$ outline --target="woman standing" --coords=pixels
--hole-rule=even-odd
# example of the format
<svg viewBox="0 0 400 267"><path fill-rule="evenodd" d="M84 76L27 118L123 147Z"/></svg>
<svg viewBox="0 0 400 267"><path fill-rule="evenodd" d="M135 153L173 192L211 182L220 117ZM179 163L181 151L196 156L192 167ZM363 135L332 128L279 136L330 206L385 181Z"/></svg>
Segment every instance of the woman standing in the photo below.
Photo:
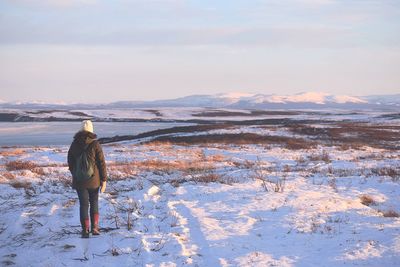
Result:
<svg viewBox="0 0 400 267"><path fill-rule="evenodd" d="M89 238L89 219L88 210L90 205L90 213L91 231L93 235L99 235L99 219L98 200L99 188L102 193L105 191L107 178L106 166L102 149L100 143L96 140L97 136L93 132L93 123L89 120L84 120L80 131L75 134L73 141L68 152L68 161L69 169L73 177L72 187L76 190L79 198L80 208L80 220L82 228L82 238ZM87 162L92 166L90 176L86 180L77 175L77 169L82 168L78 161L82 159L82 155L87 158Z"/></svg>

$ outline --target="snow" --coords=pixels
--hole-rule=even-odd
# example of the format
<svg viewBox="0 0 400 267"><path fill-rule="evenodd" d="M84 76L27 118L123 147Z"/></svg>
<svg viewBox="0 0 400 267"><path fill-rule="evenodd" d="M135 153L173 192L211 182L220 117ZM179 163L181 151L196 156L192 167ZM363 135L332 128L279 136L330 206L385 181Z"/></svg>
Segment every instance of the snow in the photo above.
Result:
<svg viewBox="0 0 400 267"><path fill-rule="evenodd" d="M68 145L46 146L0 147L0 265L31 266L304 266L397 266L400 261L400 217L384 217L386 211L400 212L400 175L400 151L365 146L344 150L337 147L320 145L314 148L291 150L278 145L202 145L180 146L172 144L145 144L144 139L103 145L109 176L106 192L99 196L101 236L80 239L79 204L76 192L70 187L71 176L66 165ZM252 125L180 135L201 134L253 133L271 136L298 137L285 127ZM370 113L342 114L331 112L321 118L342 121L344 117L354 121L365 120L372 124L398 125L398 121L376 119L381 114L374 111ZM7 170L6 163L16 160L33 162L37 167L23 170ZM161 109L163 116L191 116L193 109L169 109ZM100 111L91 112L115 112L115 116L129 114L130 110ZM293 115L294 119L316 118L321 115ZM373 203L367 205L360 200L363 195L371 196ZM315 122L311 126L320 128L336 126ZM329 161L324 161L315 157L324 153L329 154ZM206 181L208 176L217 176L217 182ZM394 170L395 174L384 171L389 169ZM4 129L12 134L15 129Z"/></svg>
<svg viewBox="0 0 400 267"><path fill-rule="evenodd" d="M321 92L307 92L293 95L270 95L272 96L258 95L251 99L255 103L262 103L266 102L273 103L300 103L302 102L319 104L322 105L328 102L332 102L341 104L348 103L368 103L368 101L361 99L357 97L344 95L332 95L327 93Z"/></svg>
<svg viewBox="0 0 400 267"><path fill-rule="evenodd" d="M329 94L320 92L306 92L308 93L303 93L295 95L290 96L286 96L282 97L286 100L283 102L310 102L318 104L324 104L326 100L326 96L330 95Z"/></svg>
<svg viewBox="0 0 400 267"><path fill-rule="evenodd" d="M100 223L103 230L100 236L84 240L79 237L79 207L76 192L62 182L71 179L65 164L67 147L49 148L26 148L23 154L2 153L0 160L1 169L0 224L0 256L3 265L12 264L19 266L250 266L324 266L396 266L400 260L400 218L386 218L381 215L381 209L400 211L399 192L400 186L398 181L386 176L366 175L366 170L380 166L400 166L400 152L371 149L344 151L326 148L332 157L332 162L296 162L300 156L307 157L315 153L320 153L320 149L301 150L293 151L278 147L268 148L256 145L240 146L197 146L145 145L125 143L104 146L110 177L106 193L100 195ZM172 166L178 162L193 162L210 164L233 183L205 183L190 181L174 185L173 180L187 179L197 175L173 170L138 169L132 165L130 174L123 170L118 175L113 165L125 162L145 162L149 160L162 160ZM45 176L29 171L12 171L19 181L32 183L26 189L12 187L13 179L6 178L5 162L16 159L31 160L44 168ZM253 178L258 169L265 171L265 176L268 180L268 192L264 189L262 180ZM377 203L371 206L362 205L359 197L363 194L371 195ZM273 186L285 176L284 191L274 193ZM254 162L254 167L238 167L231 162ZM331 174L325 170L330 166L336 170L345 169L346 173ZM289 171L282 171L283 164L290 166ZM3 148L0 152L9 151L16 148ZM384 152L387 158L379 157Z"/></svg>
<svg viewBox="0 0 400 267"><path fill-rule="evenodd" d="M144 108L177 107L201 107L224 108L234 107L237 108L267 108L276 108L276 105L268 105L268 103L277 104L285 104L279 108L289 108L298 107L298 103L315 104L329 108L341 106L345 109L369 109L373 105L378 105L374 107L394 108L400 105L400 94L361 96L339 95L323 92L308 91L296 94L288 95L280 95L264 93L253 94L241 92L220 93L208 95L191 95L174 99L170 99L147 101L126 101L101 104L74 104L61 102L57 103L33 102L0 102L0 107L6 108L11 107L25 109L72 109L87 109L108 109L124 107L127 108ZM336 104L332 106L328 105Z"/></svg>
<svg viewBox="0 0 400 267"><path fill-rule="evenodd" d="M251 97L255 95L253 94L241 92L229 92L231 93L218 94L217 96L222 98L226 98L239 99L245 97Z"/></svg>
<svg viewBox="0 0 400 267"><path fill-rule="evenodd" d="M344 95L338 95L334 96L334 101L337 103L368 103L367 101L356 97Z"/></svg>

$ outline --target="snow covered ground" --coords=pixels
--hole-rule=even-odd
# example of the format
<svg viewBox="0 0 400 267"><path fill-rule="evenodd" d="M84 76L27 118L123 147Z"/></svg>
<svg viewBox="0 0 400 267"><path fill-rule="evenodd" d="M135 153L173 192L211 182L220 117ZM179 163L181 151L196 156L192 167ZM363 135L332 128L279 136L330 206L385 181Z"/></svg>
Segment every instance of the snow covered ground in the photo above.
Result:
<svg viewBox="0 0 400 267"><path fill-rule="evenodd" d="M340 120L369 120L373 118L376 120L382 116L394 116L398 119L398 115L393 109L385 110L373 110L365 109L357 111L342 109L314 109L310 108L301 110L287 109L244 109L189 107L162 107L158 108L117 108L87 109L65 110L39 109L8 109L0 108L0 115L13 114L16 116L11 121L29 121L33 120L40 121L49 121L80 120L89 118L97 121L101 121L105 122L115 120L122 121L122 122L135 120L144 121L178 121L201 120L207 121L211 120L216 121L237 121L250 120L273 119L282 119L289 118L295 120L310 120L314 119L335 121ZM10 121L8 117L5 121Z"/></svg>
<svg viewBox="0 0 400 267"><path fill-rule="evenodd" d="M37 147L3 147L0 151L0 261L2 266L387 266L398 266L400 262L400 151L361 146L356 149L331 146L292 150L276 145L243 145L225 144L184 146L165 143L143 144L128 141L119 143L104 145L110 179L106 193L100 195L100 220L102 235L88 239L80 239L79 206L76 193L70 188L70 175L66 166L67 146Z"/></svg>

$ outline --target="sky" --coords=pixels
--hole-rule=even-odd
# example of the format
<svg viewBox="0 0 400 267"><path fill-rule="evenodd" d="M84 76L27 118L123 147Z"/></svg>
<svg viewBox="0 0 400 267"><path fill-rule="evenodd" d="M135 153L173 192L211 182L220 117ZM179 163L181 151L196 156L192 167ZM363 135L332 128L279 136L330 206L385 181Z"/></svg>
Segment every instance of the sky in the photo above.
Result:
<svg viewBox="0 0 400 267"><path fill-rule="evenodd" d="M400 1L366 0L181 0L0 0L0 101L34 101L74 103L79 102L97 103L124 100L147 100L173 98L196 94L212 94L234 92L273 94L293 94L312 91L351 95L392 94L400 93Z"/></svg>

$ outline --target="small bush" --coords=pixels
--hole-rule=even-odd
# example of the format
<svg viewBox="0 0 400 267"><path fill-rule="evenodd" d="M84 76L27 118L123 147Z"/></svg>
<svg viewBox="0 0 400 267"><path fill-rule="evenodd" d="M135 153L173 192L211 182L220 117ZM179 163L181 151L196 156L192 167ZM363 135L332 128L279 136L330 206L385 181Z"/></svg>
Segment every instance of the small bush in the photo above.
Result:
<svg viewBox="0 0 400 267"><path fill-rule="evenodd" d="M72 177L68 177L68 176L61 175L58 180L64 187L71 187L72 185Z"/></svg>
<svg viewBox="0 0 400 267"><path fill-rule="evenodd" d="M27 170L34 171L34 169L38 167L36 164L30 161L21 161L17 160L15 161L10 161L5 164L6 170L8 171L23 170Z"/></svg>
<svg viewBox="0 0 400 267"><path fill-rule="evenodd" d="M10 183L11 186L17 189L23 188L24 189L30 189L31 187L31 183L26 181L14 181Z"/></svg>
<svg viewBox="0 0 400 267"><path fill-rule="evenodd" d="M183 178L181 179L173 179L169 180L169 182L172 186L177 187L181 186L179 185L181 184L190 181L187 179Z"/></svg>
<svg viewBox="0 0 400 267"><path fill-rule="evenodd" d="M307 162L307 158L303 156L300 156L296 158L297 163L299 164L303 164Z"/></svg>
<svg viewBox="0 0 400 267"><path fill-rule="evenodd" d="M253 169L255 167L256 163L256 162L248 160L246 160L241 162L235 161L230 162L236 167L238 168L249 169Z"/></svg>
<svg viewBox="0 0 400 267"><path fill-rule="evenodd" d="M45 176L46 174L46 173L42 167L37 167L33 169L32 168L32 172L42 176Z"/></svg>
<svg viewBox="0 0 400 267"><path fill-rule="evenodd" d="M361 195L360 198L361 203L364 205L369 206L375 204L375 202L373 198L369 195Z"/></svg>
<svg viewBox="0 0 400 267"><path fill-rule="evenodd" d="M310 142L303 139L299 139L291 138L286 140L286 148L292 150L309 149L313 148L315 147L315 143Z"/></svg>
<svg viewBox="0 0 400 267"><path fill-rule="evenodd" d="M334 177L333 177L332 178L328 180L328 185L335 191L339 190L337 188L336 178Z"/></svg>
<svg viewBox="0 0 400 267"><path fill-rule="evenodd" d="M222 181L221 177L222 176L213 172L209 172L211 173L206 173L198 175L193 177L193 181L197 182L198 183L205 183L220 182Z"/></svg>
<svg viewBox="0 0 400 267"><path fill-rule="evenodd" d="M325 151L321 151L323 152L319 154L313 154L309 156L309 159L312 161L322 161L326 163L330 163L331 161L329 154Z"/></svg>
<svg viewBox="0 0 400 267"><path fill-rule="evenodd" d="M386 217L393 217L397 218L400 217L400 214L397 212L393 210L389 210L385 211L381 211L383 216Z"/></svg>
<svg viewBox="0 0 400 267"><path fill-rule="evenodd" d="M396 167L386 166L388 167L375 168L371 169L372 174L379 176L387 176L391 177L393 181L399 181L400 177L400 168Z"/></svg>
<svg viewBox="0 0 400 267"><path fill-rule="evenodd" d="M170 214L170 226L173 227L179 226L179 214L175 211L170 211L169 216Z"/></svg>
<svg viewBox="0 0 400 267"><path fill-rule="evenodd" d="M12 173L8 172L4 172L3 171L2 176L9 180L12 180L16 178L16 176Z"/></svg>
<svg viewBox="0 0 400 267"><path fill-rule="evenodd" d="M220 154L214 154L216 155L211 155L207 158L205 158L209 161L214 162L222 162L226 161L226 159L224 155Z"/></svg>
<svg viewBox="0 0 400 267"><path fill-rule="evenodd" d="M292 170L291 166L287 165L284 165L283 170L283 172L291 172Z"/></svg>
<svg viewBox="0 0 400 267"><path fill-rule="evenodd" d="M5 157L12 156L16 156L21 155L25 153L25 150L17 148L13 149L8 150L10 149L0 151L0 155Z"/></svg>

